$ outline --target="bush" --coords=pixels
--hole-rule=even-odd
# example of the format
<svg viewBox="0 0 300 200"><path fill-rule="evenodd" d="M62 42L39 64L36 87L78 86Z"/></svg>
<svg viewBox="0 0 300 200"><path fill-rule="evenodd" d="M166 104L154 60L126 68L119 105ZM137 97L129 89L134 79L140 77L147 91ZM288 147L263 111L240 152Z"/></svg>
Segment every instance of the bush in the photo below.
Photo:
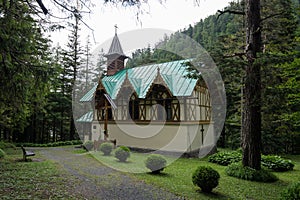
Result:
<svg viewBox="0 0 300 200"><path fill-rule="evenodd" d="M0 141L0 149L6 149L11 148L15 149L16 147L14 144L2 141Z"/></svg>
<svg viewBox="0 0 300 200"><path fill-rule="evenodd" d="M125 146L121 146L117 148L115 152L115 156L119 161L124 162L125 162L130 155L130 149L127 147Z"/></svg>
<svg viewBox="0 0 300 200"><path fill-rule="evenodd" d="M249 167L242 167L244 166L240 163L232 163L227 167L225 171L227 175L242 179L247 180L261 182L274 182L278 180L278 178L273 174L267 170L264 169L256 170Z"/></svg>
<svg viewBox="0 0 300 200"><path fill-rule="evenodd" d="M282 192L281 197L282 200L295 200L300 199L300 181L296 182L291 184Z"/></svg>
<svg viewBox="0 0 300 200"><path fill-rule="evenodd" d="M110 143L104 142L106 143L102 143L99 148L100 151L104 153L104 155L110 155L111 151L112 153L113 145Z"/></svg>
<svg viewBox="0 0 300 200"><path fill-rule="evenodd" d="M95 144L91 141L86 141L83 145L86 150L88 151L92 150L92 149L94 145Z"/></svg>
<svg viewBox="0 0 300 200"><path fill-rule="evenodd" d="M215 154L209 156L208 159L209 162L216 163L220 165L226 166L232 163L236 162L240 162L242 158L242 154L241 153L237 151L232 151L234 152L219 152Z"/></svg>
<svg viewBox="0 0 300 200"><path fill-rule="evenodd" d="M160 173L166 166L167 162L165 158L161 155L157 154L152 154L150 155L146 158L145 163L146 167L151 170L152 173Z"/></svg>
<svg viewBox="0 0 300 200"><path fill-rule="evenodd" d="M220 176L218 172L212 168L208 166L199 166L194 172L192 176L192 180L193 184L199 187L200 187L203 192L211 192L213 188L217 187L219 183L219 180Z"/></svg>
<svg viewBox="0 0 300 200"><path fill-rule="evenodd" d="M6 155L6 154L1 148L0 150L0 159L4 158Z"/></svg>
<svg viewBox="0 0 300 200"><path fill-rule="evenodd" d="M263 155L261 159L262 163L263 166L268 168L269 169L279 172L290 171L288 170L293 170L294 166L294 164L290 161L292 160L286 160L280 157L281 156L273 155Z"/></svg>

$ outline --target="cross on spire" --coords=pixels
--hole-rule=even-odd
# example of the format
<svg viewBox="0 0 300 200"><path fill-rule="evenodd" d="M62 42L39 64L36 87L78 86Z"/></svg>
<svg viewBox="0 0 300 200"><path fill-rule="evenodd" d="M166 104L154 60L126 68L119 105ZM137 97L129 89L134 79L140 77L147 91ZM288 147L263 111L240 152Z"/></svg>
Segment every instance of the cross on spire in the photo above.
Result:
<svg viewBox="0 0 300 200"><path fill-rule="evenodd" d="M115 34L117 34L117 31L118 27L116 23L114 27L115 27Z"/></svg>

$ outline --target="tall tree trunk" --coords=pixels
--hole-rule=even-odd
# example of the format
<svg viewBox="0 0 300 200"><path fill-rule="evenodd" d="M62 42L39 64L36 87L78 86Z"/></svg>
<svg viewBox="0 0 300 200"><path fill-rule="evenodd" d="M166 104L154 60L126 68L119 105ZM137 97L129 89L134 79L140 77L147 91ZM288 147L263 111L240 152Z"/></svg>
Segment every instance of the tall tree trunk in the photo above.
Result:
<svg viewBox="0 0 300 200"><path fill-rule="evenodd" d="M71 116L70 123L70 129L69 140L74 140L75 138L75 126L73 116Z"/></svg>
<svg viewBox="0 0 300 200"><path fill-rule="evenodd" d="M260 65L256 61L257 57L257 53L261 52L261 32L260 23L261 19L260 14L260 0L246 0L246 51L247 61L245 82L244 95L244 107L242 119L242 140L243 158L242 160L243 166L247 166L259 170L261 166L261 86Z"/></svg>

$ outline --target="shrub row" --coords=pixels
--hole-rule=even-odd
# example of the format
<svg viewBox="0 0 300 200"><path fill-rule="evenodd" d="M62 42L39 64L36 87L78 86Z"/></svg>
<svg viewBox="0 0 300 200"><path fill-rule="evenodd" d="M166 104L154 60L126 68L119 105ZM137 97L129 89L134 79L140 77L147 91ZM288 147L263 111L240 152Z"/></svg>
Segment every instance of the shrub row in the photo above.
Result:
<svg viewBox="0 0 300 200"><path fill-rule="evenodd" d="M263 166L274 171L281 172L286 171L293 170L294 166L294 165L291 160L287 160L280 157L281 156L273 155L262 155L261 160L262 166ZM208 157L208 161L214 163L225 166L229 165L233 163L240 162L242 159L242 153L239 151L234 151L230 152L219 152Z"/></svg>
<svg viewBox="0 0 300 200"><path fill-rule="evenodd" d="M43 144L27 143L17 143L16 146L19 147L23 145L23 146L28 147L51 147L62 146L73 145L77 145L82 144L82 141L80 140L75 140L71 141L62 141L50 143Z"/></svg>
<svg viewBox="0 0 300 200"><path fill-rule="evenodd" d="M161 155L157 154L151 154L146 158L145 163L146 167L151 170L152 173L160 173L166 166L167 162L165 158ZM115 157L121 162L126 162L127 158L130 157L130 150L128 147L124 146L121 146L117 148L115 152ZM113 147L114 146L110 143L102 143L99 148L100 151L103 152L104 156L110 155L112 151Z"/></svg>

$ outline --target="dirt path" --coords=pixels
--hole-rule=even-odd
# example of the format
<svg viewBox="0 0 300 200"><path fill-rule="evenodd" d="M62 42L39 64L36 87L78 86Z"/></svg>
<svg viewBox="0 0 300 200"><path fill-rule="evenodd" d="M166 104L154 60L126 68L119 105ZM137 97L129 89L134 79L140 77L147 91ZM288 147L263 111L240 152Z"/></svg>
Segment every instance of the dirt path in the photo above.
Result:
<svg viewBox="0 0 300 200"><path fill-rule="evenodd" d="M124 174L102 165L92 157L86 154L77 154L73 153L75 147L62 148L59 147L55 148L45 148L39 150L40 154L47 159L55 161L74 177L79 180L80 184L76 185L76 191L82 194L86 199L117 200L117 199L128 200L169 199L182 199L173 194L156 187L146 184L141 181L135 180Z"/></svg>

